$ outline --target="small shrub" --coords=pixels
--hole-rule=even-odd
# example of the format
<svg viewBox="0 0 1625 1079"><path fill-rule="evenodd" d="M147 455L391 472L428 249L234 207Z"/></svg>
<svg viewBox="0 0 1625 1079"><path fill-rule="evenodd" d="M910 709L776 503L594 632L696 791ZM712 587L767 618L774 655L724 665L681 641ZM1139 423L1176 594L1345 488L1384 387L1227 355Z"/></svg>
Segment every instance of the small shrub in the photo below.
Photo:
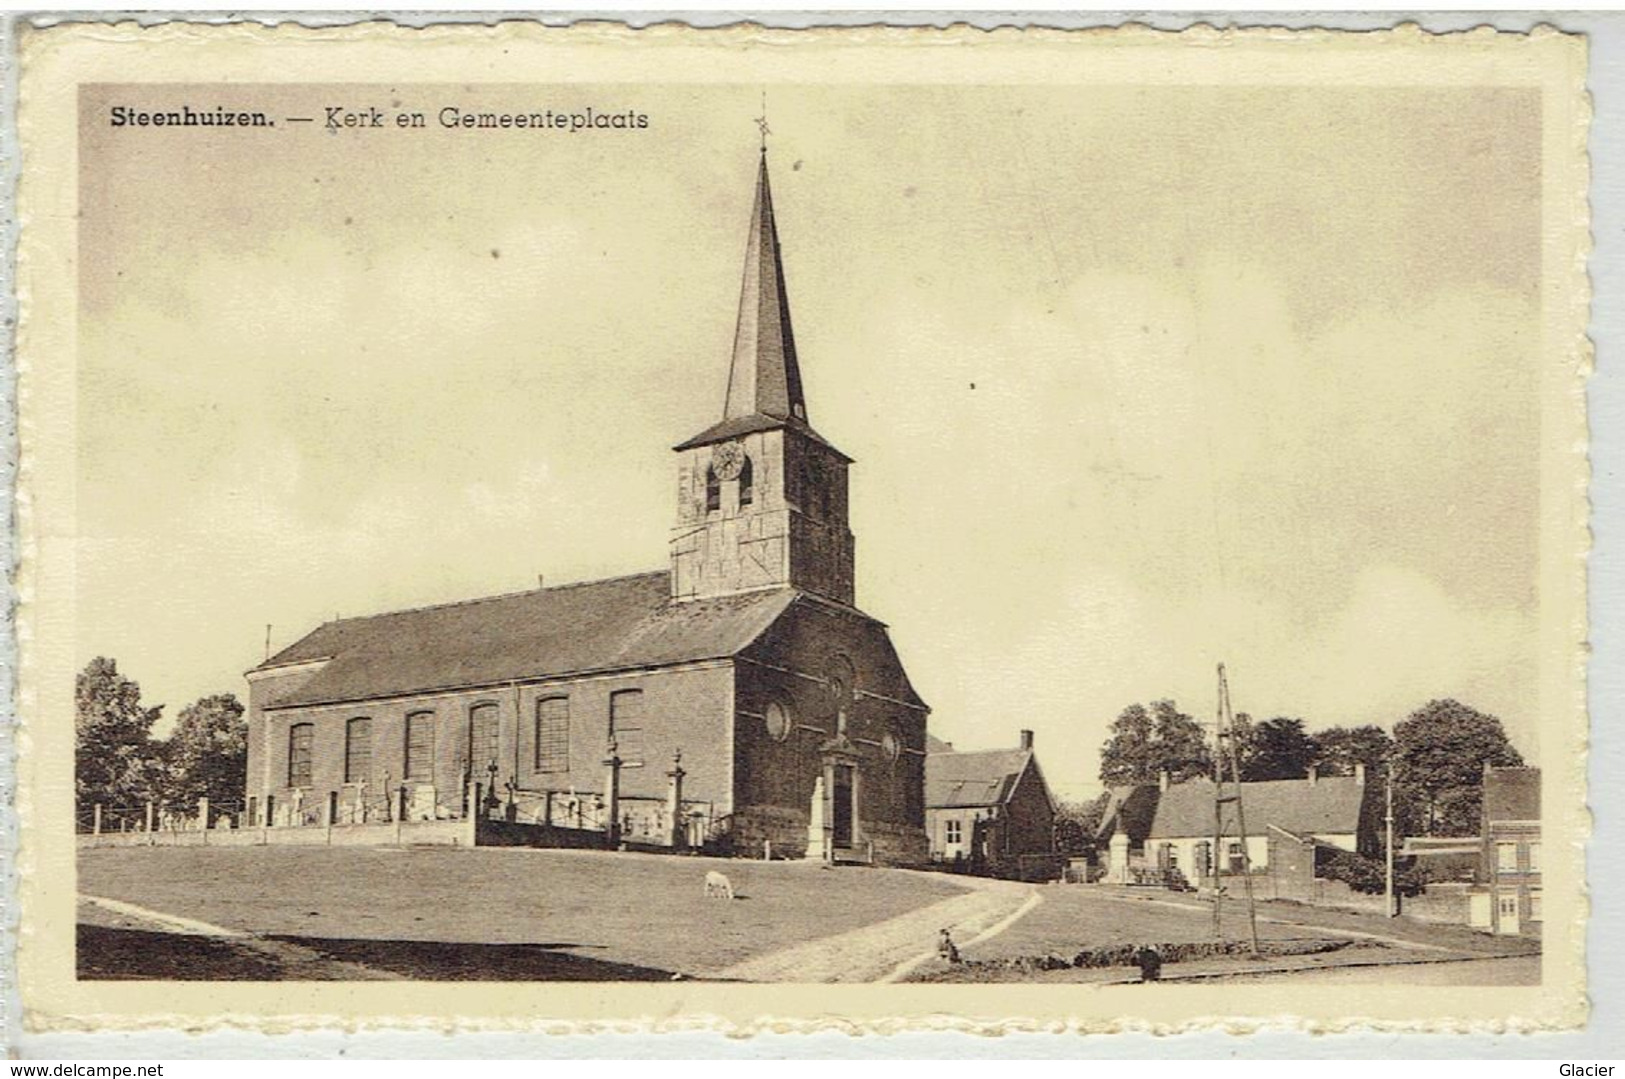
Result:
<svg viewBox="0 0 1625 1079"><path fill-rule="evenodd" d="M1386 870L1383 861L1353 852L1340 850L1323 853L1317 859L1316 875L1347 884L1352 890L1365 894L1380 894L1386 890ZM1394 885L1397 894L1408 897L1420 894L1425 888L1425 880L1414 868L1396 867Z"/></svg>

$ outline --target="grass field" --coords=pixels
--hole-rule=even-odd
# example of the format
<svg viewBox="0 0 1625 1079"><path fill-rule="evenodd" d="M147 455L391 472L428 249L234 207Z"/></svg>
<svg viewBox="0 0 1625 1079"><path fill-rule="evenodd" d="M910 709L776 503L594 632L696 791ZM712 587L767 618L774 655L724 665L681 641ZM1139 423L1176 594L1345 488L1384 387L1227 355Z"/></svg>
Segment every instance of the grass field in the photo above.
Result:
<svg viewBox="0 0 1625 1079"><path fill-rule="evenodd" d="M1036 887L904 871L602 852L515 849L258 847L212 848L91 849L79 853L79 892L113 904L80 903L78 966L81 978L251 979L668 980L675 976L770 981L872 981L897 970L927 981L1112 981L1134 976L1129 967L1037 970L1024 960L1127 944L1211 941L1212 908L1195 897L1154 890L1056 885ZM1324 954L1269 958L1213 957L1168 965L1166 977L1265 976L1422 984L1528 984L1539 979L1538 941L1488 936L1466 929L1274 902L1260 902L1258 930L1264 941L1335 941L1344 946ZM966 964L952 966L927 956L941 927L952 926ZM732 902L702 897L704 875L715 867L732 878L738 898ZM1226 906L1225 938L1244 939L1247 927L1239 901Z"/></svg>
<svg viewBox="0 0 1625 1079"><path fill-rule="evenodd" d="M79 892L254 935L251 942L169 932L160 924L82 904L79 958L81 978L343 978L377 976L506 980L700 977L761 955L888 920L964 892L946 876L854 867L826 870L815 864L702 859L638 854L491 848L154 848L83 850L78 856ZM739 898L733 902L702 898L703 875L713 867L729 874Z"/></svg>

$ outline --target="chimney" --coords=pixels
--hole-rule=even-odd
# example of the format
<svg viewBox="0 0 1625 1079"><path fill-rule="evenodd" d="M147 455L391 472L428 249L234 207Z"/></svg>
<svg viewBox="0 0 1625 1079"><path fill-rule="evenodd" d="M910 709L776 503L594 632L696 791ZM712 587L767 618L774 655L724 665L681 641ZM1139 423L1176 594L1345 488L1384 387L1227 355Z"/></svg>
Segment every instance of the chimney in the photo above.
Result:
<svg viewBox="0 0 1625 1079"><path fill-rule="evenodd" d="M1170 773L1166 770L1159 771L1159 791L1165 792L1169 789L1170 781Z"/></svg>
<svg viewBox="0 0 1625 1079"><path fill-rule="evenodd" d="M1316 784L1318 776L1318 766L1314 765L1310 765L1308 769L1307 776L1308 783L1312 786Z"/></svg>
<svg viewBox="0 0 1625 1079"><path fill-rule="evenodd" d="M1354 775L1357 786L1364 787L1366 780L1366 764L1362 761L1356 761L1354 767Z"/></svg>
<svg viewBox="0 0 1625 1079"><path fill-rule="evenodd" d="M1024 751L1031 751L1033 748L1033 731L1024 729L1020 731L1020 748Z"/></svg>

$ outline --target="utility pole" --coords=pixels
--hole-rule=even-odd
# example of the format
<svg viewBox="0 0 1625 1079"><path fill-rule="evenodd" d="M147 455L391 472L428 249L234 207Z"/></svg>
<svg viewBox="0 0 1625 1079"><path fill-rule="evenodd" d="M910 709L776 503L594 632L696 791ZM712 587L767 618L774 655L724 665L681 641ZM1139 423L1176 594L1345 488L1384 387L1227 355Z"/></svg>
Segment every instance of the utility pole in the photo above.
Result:
<svg viewBox="0 0 1625 1079"><path fill-rule="evenodd" d="M1245 822L1236 735L1225 666L1221 662L1218 666L1218 709L1215 754L1215 837L1213 855L1215 898L1214 918L1216 935L1222 937L1220 908L1222 903L1222 843L1224 832L1223 805L1233 802L1242 858L1242 873L1247 906L1251 950L1254 956L1260 954L1248 838ZM1227 765L1233 793L1226 794L1225 771Z"/></svg>
<svg viewBox="0 0 1625 1079"><path fill-rule="evenodd" d="M1395 902L1394 881L1394 834L1392 761L1385 769L1385 915L1391 918L1397 915Z"/></svg>
<svg viewBox="0 0 1625 1079"><path fill-rule="evenodd" d="M1213 839L1209 854L1213 893L1213 935L1216 940L1223 940L1222 923L1223 894L1221 860L1223 828L1222 809L1222 762L1224 751L1225 732L1222 720L1222 702L1219 708L1219 718L1215 724L1215 742L1213 760L1213 778L1215 793ZM1222 663L1220 668L1220 686L1218 699L1221 703L1225 694Z"/></svg>

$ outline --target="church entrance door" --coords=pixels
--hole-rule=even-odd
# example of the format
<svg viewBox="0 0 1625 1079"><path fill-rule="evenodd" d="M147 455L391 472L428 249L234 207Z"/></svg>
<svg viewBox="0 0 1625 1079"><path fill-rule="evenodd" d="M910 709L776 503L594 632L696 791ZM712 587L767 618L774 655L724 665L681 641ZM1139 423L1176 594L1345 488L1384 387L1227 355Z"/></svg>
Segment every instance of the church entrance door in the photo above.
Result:
<svg viewBox="0 0 1625 1079"><path fill-rule="evenodd" d="M833 819L833 846L840 848L850 848L853 842L854 794L853 767L846 765L836 765L833 769L832 815Z"/></svg>

